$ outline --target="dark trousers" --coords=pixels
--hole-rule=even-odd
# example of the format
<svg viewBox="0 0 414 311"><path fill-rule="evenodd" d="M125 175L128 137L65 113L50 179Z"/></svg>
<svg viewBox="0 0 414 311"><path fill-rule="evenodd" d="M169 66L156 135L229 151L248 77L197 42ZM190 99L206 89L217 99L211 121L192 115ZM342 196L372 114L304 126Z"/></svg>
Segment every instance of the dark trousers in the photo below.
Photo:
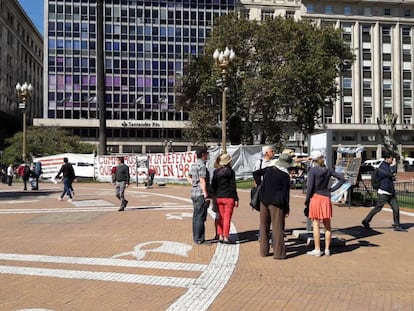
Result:
<svg viewBox="0 0 414 311"><path fill-rule="evenodd" d="M386 203L387 203L391 206L393 213L393 217L394 225L400 226L399 207L399 206L397 198L395 194L394 195L378 194L378 200L376 205L368 214L365 218L364 221L369 223L376 214L380 212L385 204Z"/></svg>
<svg viewBox="0 0 414 311"><path fill-rule="evenodd" d="M71 200L72 198L71 189L72 179L73 178L64 177L63 179L64 189L61 195L61 198L63 198L66 193Z"/></svg>
<svg viewBox="0 0 414 311"><path fill-rule="evenodd" d="M28 177L23 177L23 180L24 190L27 190L27 187Z"/></svg>
<svg viewBox="0 0 414 311"><path fill-rule="evenodd" d="M277 259L282 259L286 258L286 251L284 239L285 219L285 213L282 209L277 207L273 205L265 205L261 202L260 211L260 255L264 257L269 255L269 242L268 238L270 229L270 225L272 225L272 231L273 239L272 237L273 248L274 252L273 257Z"/></svg>
<svg viewBox="0 0 414 311"><path fill-rule="evenodd" d="M193 218L192 222L193 228L193 238L194 242L199 243L201 243L205 241L205 223L207 215L207 210L208 206L204 197L205 196L198 196L192 198L193 204Z"/></svg>

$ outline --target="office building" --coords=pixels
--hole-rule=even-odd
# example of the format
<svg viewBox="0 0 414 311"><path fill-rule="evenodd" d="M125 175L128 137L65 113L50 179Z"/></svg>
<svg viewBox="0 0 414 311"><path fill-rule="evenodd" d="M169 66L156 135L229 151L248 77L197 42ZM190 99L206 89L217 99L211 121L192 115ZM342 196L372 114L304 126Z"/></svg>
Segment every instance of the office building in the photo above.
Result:
<svg viewBox="0 0 414 311"><path fill-rule="evenodd" d="M183 129L188 123L188 113L175 111L175 81L183 72L184 65L192 55L197 55L203 51L204 42L210 31L215 17L235 11L235 0L154 0L150 1L106 0L104 4L104 37L107 137L108 152L119 153L146 153L170 151L185 151L191 149L192 143L183 139ZM73 1L45 0L46 18L44 68L45 68L44 103L44 118L35 120L36 125L61 126L69 129L83 140L97 145L99 130L98 109L96 99L97 10L95 1Z"/></svg>
<svg viewBox="0 0 414 311"><path fill-rule="evenodd" d="M0 152L4 147L4 139L11 136L16 132L22 129L22 114L19 110L19 104L15 88L17 83L23 84L24 82L31 83L33 87L33 91L32 96L28 102L26 113L28 125L32 124L33 118L41 118L43 111L43 99L42 95L43 91L43 38L20 5L17 0L0 0L0 124Z"/></svg>

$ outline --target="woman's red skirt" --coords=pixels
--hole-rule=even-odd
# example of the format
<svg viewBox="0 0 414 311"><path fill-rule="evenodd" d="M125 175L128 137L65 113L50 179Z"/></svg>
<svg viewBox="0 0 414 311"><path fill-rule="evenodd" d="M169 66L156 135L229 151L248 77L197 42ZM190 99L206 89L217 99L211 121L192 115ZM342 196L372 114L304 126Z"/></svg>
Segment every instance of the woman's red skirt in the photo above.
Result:
<svg viewBox="0 0 414 311"><path fill-rule="evenodd" d="M330 197L323 196L315 193L312 197L310 201L309 210L309 218L312 219L317 219L321 220L323 219L332 218L332 205Z"/></svg>

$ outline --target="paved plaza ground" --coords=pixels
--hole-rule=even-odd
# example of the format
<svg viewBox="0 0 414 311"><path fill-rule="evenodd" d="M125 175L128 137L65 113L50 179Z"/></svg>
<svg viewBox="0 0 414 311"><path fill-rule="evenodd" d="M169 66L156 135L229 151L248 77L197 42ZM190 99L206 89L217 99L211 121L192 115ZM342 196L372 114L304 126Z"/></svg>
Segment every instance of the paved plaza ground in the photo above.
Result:
<svg viewBox="0 0 414 311"><path fill-rule="evenodd" d="M286 242L288 247L288 259L260 258L257 238L258 214L249 207L249 190L239 190L240 206L234 213L232 230L233 238L240 242L235 245L214 244L196 246L192 241L192 208L188 186L172 185L150 189L133 185L127 190L128 208L123 212L117 212L118 204L111 184L99 183L74 183L76 195L73 203L57 200L63 184L40 183L40 191L22 191L22 183L16 183L11 187L0 183L0 310L14 311L21 310L208 310L212 311L261 310L414 310L414 214L402 212L400 221L409 232L395 232L392 228L392 213L387 209L376 216L371 224L373 230L366 230L361 225L361 220L369 212L369 207L353 207L335 204L333 221L334 235L346 245L332 248L332 256L316 258L305 254L310 249L305 240L298 239L292 232L307 227L303 212L304 194L299 190L291 190L291 213L287 220ZM207 237L215 236L212 212L206 223Z"/></svg>

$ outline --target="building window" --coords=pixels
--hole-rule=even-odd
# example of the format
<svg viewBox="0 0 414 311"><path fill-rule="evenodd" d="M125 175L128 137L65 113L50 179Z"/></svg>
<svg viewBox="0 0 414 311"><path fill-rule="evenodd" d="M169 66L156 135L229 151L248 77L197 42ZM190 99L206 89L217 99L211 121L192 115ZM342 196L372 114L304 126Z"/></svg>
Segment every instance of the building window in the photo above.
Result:
<svg viewBox="0 0 414 311"><path fill-rule="evenodd" d="M326 5L325 8L325 14L333 14L333 9L332 5Z"/></svg>
<svg viewBox="0 0 414 311"><path fill-rule="evenodd" d="M405 9L404 12L404 17L411 17L412 15L412 11L409 9Z"/></svg>
<svg viewBox="0 0 414 311"><path fill-rule="evenodd" d="M293 19L295 15L295 11L286 11L285 17L288 18L292 18Z"/></svg>
<svg viewBox="0 0 414 311"><path fill-rule="evenodd" d="M249 19L250 11L249 9L241 9L240 12L240 18L248 20Z"/></svg>
<svg viewBox="0 0 414 311"><path fill-rule="evenodd" d="M262 10L261 15L261 20L272 19L274 18L274 11L272 10Z"/></svg>
<svg viewBox="0 0 414 311"><path fill-rule="evenodd" d="M372 16L371 8L369 7L365 7L364 10L364 16Z"/></svg>
<svg viewBox="0 0 414 311"><path fill-rule="evenodd" d="M344 15L352 15L352 10L350 6L345 6L344 9Z"/></svg>
<svg viewBox="0 0 414 311"><path fill-rule="evenodd" d="M307 13L314 13L314 5L313 4L309 4L307 7Z"/></svg>
<svg viewBox="0 0 414 311"><path fill-rule="evenodd" d="M384 16L391 16L391 9L389 8L384 8Z"/></svg>

